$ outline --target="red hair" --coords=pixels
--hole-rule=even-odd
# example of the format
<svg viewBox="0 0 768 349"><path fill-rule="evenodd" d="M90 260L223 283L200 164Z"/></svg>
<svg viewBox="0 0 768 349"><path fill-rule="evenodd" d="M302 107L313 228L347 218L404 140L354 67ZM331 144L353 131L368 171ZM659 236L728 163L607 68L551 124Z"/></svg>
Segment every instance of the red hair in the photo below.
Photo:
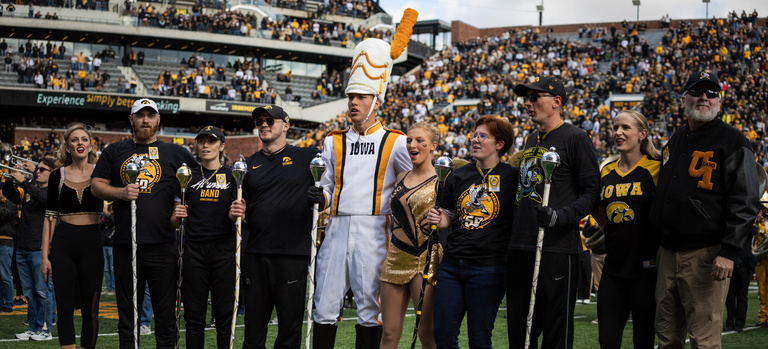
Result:
<svg viewBox="0 0 768 349"><path fill-rule="evenodd" d="M514 141L514 130L511 124L507 121L492 115L486 115L479 118L475 123L473 130L473 134L480 125L486 125L490 133L497 141L501 141L504 143L502 147L498 152L499 157L506 153L511 147Z"/></svg>

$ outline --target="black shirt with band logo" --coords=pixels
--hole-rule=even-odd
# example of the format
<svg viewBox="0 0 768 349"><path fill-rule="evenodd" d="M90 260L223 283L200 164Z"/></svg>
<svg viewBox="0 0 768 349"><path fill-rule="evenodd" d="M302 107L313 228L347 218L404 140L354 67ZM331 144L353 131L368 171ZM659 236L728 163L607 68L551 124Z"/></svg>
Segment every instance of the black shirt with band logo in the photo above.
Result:
<svg viewBox="0 0 768 349"><path fill-rule="evenodd" d="M187 241L199 243L211 242L220 239L235 238L234 222L229 219L229 211L232 201L236 198L237 186L230 167L222 166L217 169L206 169L199 166L191 167L192 177L186 189L185 201L188 206L187 211L188 216L185 220L185 227L184 236ZM179 204L181 199L181 191L176 194Z"/></svg>

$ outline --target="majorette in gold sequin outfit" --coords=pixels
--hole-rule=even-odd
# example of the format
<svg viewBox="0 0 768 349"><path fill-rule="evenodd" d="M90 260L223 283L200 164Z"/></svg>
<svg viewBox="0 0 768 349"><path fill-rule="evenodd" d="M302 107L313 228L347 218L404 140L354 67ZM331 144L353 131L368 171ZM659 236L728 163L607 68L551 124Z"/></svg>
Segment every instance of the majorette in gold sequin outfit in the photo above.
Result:
<svg viewBox="0 0 768 349"><path fill-rule="evenodd" d="M393 225L390 237L391 241L382 270L381 281L393 284L407 284L418 274L423 272L427 254L428 241L431 231L426 219L428 211L435 206L437 181L436 175L412 188L405 187L404 177L396 185L392 194L390 203L392 214ZM436 281L438 268L442 255L442 248L439 243L435 243L432 249L431 262L427 277L429 283L434 286Z"/></svg>

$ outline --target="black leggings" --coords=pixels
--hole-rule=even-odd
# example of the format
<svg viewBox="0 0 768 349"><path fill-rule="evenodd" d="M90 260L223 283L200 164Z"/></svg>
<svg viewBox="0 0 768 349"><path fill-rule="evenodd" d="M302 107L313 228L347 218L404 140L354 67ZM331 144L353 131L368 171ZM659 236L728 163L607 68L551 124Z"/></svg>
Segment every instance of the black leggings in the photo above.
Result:
<svg viewBox="0 0 768 349"><path fill-rule="evenodd" d="M60 222L55 231L49 258L52 266L52 273L58 313L58 329L60 345L75 345L75 330L73 320L77 283L80 289L80 301L82 318L81 343L81 348L94 348L96 344L98 329L99 298L102 281L104 264L100 230L98 224L81 226Z"/></svg>
<svg viewBox="0 0 768 349"><path fill-rule="evenodd" d="M653 348L655 335L654 325L655 313L655 299L656 269L643 270L643 276L632 278L622 278L603 273L601 278L600 287L598 291L598 301L597 310L599 326L599 339L600 347L604 349L621 347L624 329L631 311L633 323L633 348Z"/></svg>

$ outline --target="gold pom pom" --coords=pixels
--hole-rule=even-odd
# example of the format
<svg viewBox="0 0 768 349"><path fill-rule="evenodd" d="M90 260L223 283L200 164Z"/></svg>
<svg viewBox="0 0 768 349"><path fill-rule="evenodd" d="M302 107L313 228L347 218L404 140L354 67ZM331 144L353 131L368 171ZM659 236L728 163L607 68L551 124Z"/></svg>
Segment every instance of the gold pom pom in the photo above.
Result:
<svg viewBox="0 0 768 349"><path fill-rule="evenodd" d="M412 34L414 26L418 17L418 12L412 8L407 8L404 13L403 17L397 29L391 44L390 56L393 60L398 58L406 48Z"/></svg>

